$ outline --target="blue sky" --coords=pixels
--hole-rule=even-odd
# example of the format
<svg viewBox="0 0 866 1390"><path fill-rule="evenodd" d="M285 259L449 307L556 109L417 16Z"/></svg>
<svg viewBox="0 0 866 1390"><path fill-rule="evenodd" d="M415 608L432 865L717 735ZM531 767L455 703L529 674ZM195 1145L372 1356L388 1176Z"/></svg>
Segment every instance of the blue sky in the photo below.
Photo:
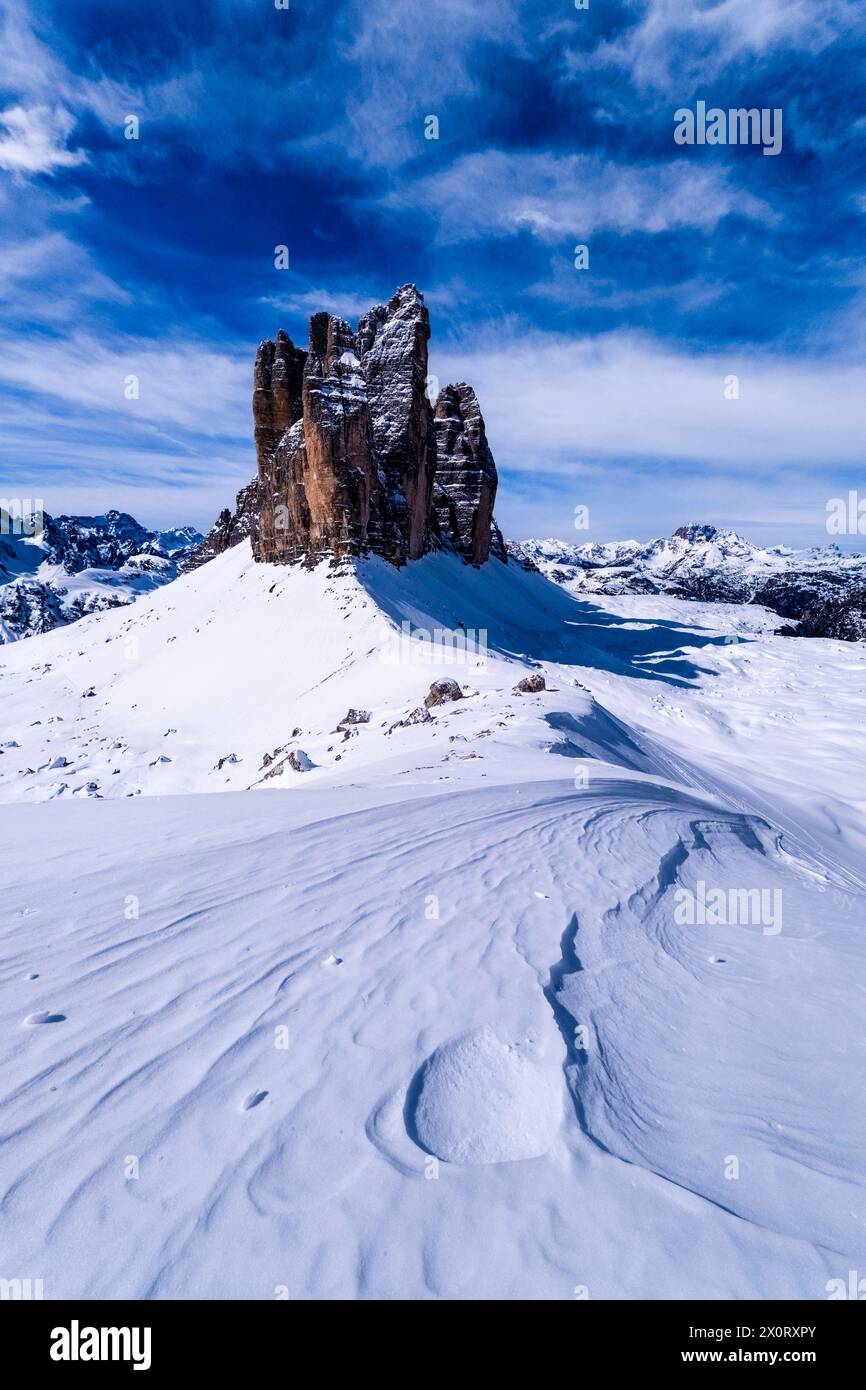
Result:
<svg viewBox="0 0 866 1390"><path fill-rule="evenodd" d="M325 307L351 319L410 279L424 291L432 318L431 372L476 385L500 472L499 520L508 534L593 539L661 534L692 518L733 526L756 539L797 544L823 540L826 500L866 485L864 88L866 15L855 0L599 0L580 11L571 0L355 0L291 0L287 11L266 0L211 0L208 5L77 0L47 6L0 0L0 300L0 496L43 498L48 511L128 508L147 524L207 524L254 471L249 394L255 345L281 327L305 344L307 315ZM784 147L775 158L752 146L676 146L673 112L701 99L713 106L782 108ZM589 506L590 532L573 532L575 506ZM275 245L289 246L290 269L274 268ZM589 270L574 268L575 245L589 246ZM739 399L725 399L725 377L739 377ZM127 376L139 377L139 400L124 398ZM123 137L128 115L139 117L139 139ZM439 140L424 138L428 115L439 118Z"/></svg>

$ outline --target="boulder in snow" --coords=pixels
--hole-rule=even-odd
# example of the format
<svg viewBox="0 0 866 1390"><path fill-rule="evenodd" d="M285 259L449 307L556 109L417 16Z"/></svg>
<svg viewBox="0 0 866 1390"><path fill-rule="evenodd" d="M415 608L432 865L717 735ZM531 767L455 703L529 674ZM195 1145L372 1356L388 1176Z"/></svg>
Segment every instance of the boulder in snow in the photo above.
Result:
<svg viewBox="0 0 866 1390"><path fill-rule="evenodd" d="M431 685L429 692L424 701L424 705L428 709L434 706L465 698L459 685L454 679L440 679Z"/></svg>
<svg viewBox="0 0 866 1390"><path fill-rule="evenodd" d="M535 673L521 679L514 688L515 693L537 693L544 690L546 686L545 678L539 673Z"/></svg>

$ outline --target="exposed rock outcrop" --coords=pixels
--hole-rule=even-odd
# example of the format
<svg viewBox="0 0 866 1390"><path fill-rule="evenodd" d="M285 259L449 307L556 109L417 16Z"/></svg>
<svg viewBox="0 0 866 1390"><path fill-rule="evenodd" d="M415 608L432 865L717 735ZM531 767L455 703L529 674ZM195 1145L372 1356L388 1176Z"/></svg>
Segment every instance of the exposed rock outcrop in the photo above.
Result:
<svg viewBox="0 0 866 1390"><path fill-rule="evenodd" d="M514 688L515 693L528 694L538 693L546 689L546 682L544 676L539 673L535 673L519 680Z"/></svg>
<svg viewBox="0 0 866 1390"><path fill-rule="evenodd" d="M304 350L296 348L284 332L280 330L275 341L262 342L257 355L254 372L253 412L256 455L260 472L271 456L288 428L301 418L303 372L307 355Z"/></svg>
<svg viewBox="0 0 866 1390"><path fill-rule="evenodd" d="M429 316L422 296L414 285L405 285L386 304L374 307L353 330L344 320L324 312L311 317L309 351L297 350L284 333L260 345L255 366L253 404L258 471L252 539L257 560L289 563L373 552L400 566L438 546L452 547L474 566L484 563L492 552L504 561L505 547L492 519L497 477L478 402L469 386L445 387L434 413L427 395ZM207 542L224 547L224 534L234 534L224 515Z"/></svg>
<svg viewBox="0 0 866 1390"><path fill-rule="evenodd" d="M193 550L186 559L183 568L195 569L251 536L258 510L258 485L254 481L238 492L234 512L227 508L223 509L213 527L198 547Z"/></svg>
<svg viewBox="0 0 866 1390"><path fill-rule="evenodd" d="M859 589L840 597L829 598L806 608L801 614L797 625L776 629L779 635L806 637L818 637L851 642L866 640L866 589Z"/></svg>
<svg viewBox="0 0 866 1390"><path fill-rule="evenodd" d="M463 693L458 683L452 679L441 679L433 683L424 701L424 705L428 710L432 707L464 698Z"/></svg>
<svg viewBox="0 0 866 1390"><path fill-rule="evenodd" d="M435 408L436 465L433 504L440 537L447 540L473 565L484 563L490 553L494 503L498 481L495 464L487 440L483 418L473 388L464 383L444 387L440 393Z"/></svg>

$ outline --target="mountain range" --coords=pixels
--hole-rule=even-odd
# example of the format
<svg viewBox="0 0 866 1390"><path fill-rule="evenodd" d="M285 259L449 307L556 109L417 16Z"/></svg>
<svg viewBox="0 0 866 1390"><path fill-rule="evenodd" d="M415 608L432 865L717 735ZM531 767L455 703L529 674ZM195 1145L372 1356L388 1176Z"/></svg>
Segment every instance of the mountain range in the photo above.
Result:
<svg viewBox="0 0 866 1390"><path fill-rule="evenodd" d="M0 508L0 644L52 630L104 609L122 606L176 578L204 538L191 527L159 531L149 531L128 514L113 510L101 516L52 516L43 512L19 518Z"/></svg>
<svg viewBox="0 0 866 1390"><path fill-rule="evenodd" d="M645 541L571 544L555 539L509 542L509 553L519 562L533 566L574 594L662 594L682 599L716 603L760 605L788 621L777 629L781 635L835 638L849 640L866 640L866 555L845 553L835 544L798 551L782 546L766 548L755 545L731 530L721 531L710 525L696 523L678 528L671 537Z"/></svg>

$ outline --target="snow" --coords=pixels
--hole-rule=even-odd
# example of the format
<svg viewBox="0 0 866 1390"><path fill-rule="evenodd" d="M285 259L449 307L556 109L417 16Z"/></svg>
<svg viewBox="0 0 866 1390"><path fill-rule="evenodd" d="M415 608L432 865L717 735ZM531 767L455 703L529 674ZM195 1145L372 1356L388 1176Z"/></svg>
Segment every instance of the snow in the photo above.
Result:
<svg viewBox="0 0 866 1390"><path fill-rule="evenodd" d="M556 1060L545 1069L521 1053L519 1044L503 1042L488 1027L441 1045L425 1066L410 1123L422 1147L447 1162L457 1164L487 1164L539 1157L552 1149L561 1120L562 1096Z"/></svg>
<svg viewBox="0 0 866 1390"><path fill-rule="evenodd" d="M4 1273L43 1277L46 1297L407 1298L635 1298L826 1298L826 1284L866 1260L862 1079L866 1036L864 649L857 644L777 639L767 610L654 596L574 597L540 576L494 562L476 571L443 554L397 570L373 559L343 573L254 565L244 544L138 602L0 650L4 737L0 759L0 1061L5 1079L0 1154ZM433 643L407 644L400 625L486 633L486 641L437 665ZM428 721L401 725L441 678L457 679L464 698L432 708ZM758 889L759 915L681 913L714 891L734 905ZM515 696L516 680L536 671L547 689ZM264 774L302 750L313 766ZM349 709L370 711L370 721L338 730Z"/></svg>

